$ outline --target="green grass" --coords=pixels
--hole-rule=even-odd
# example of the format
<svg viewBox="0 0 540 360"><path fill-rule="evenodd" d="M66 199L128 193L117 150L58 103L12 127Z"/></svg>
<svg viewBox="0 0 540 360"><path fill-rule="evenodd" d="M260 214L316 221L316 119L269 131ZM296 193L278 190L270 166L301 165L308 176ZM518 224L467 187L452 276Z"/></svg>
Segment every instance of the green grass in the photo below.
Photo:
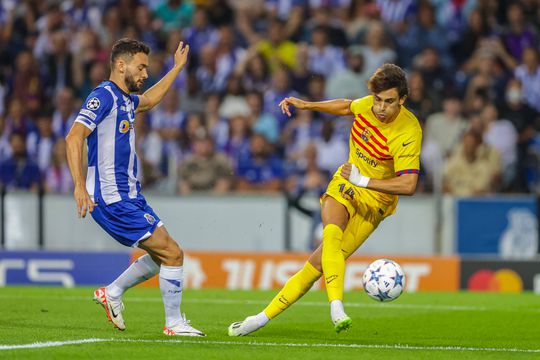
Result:
<svg viewBox="0 0 540 360"><path fill-rule="evenodd" d="M347 332L337 335L329 319L329 309L322 291L311 292L291 308L259 331L247 337L233 338L227 336L227 328L230 323L260 311L276 292L260 291L185 290L182 308L194 326L206 332L207 338L170 338L161 334L163 323L163 308L158 289L132 289L124 297L126 308L124 314L127 330L123 332L115 331L107 321L103 309L91 301L93 288L66 289L51 287L0 287L0 358L17 359L65 359L70 358L117 359L283 359L436 359L521 359L540 358L540 297L532 294L431 293L405 294L394 303L378 304L360 292L346 293L346 310L353 320L353 327ZM5 349L5 345L74 340L82 339L105 339L101 342L36 348Z"/></svg>

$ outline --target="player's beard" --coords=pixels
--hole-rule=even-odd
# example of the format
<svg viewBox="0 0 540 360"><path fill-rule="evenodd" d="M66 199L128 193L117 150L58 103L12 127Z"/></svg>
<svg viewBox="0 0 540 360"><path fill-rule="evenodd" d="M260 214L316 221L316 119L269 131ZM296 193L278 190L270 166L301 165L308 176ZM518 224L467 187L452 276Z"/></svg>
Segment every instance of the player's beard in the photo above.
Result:
<svg viewBox="0 0 540 360"><path fill-rule="evenodd" d="M124 80L129 92L131 93L133 92L137 92L139 91L141 86L135 81L132 75L128 72L126 72Z"/></svg>

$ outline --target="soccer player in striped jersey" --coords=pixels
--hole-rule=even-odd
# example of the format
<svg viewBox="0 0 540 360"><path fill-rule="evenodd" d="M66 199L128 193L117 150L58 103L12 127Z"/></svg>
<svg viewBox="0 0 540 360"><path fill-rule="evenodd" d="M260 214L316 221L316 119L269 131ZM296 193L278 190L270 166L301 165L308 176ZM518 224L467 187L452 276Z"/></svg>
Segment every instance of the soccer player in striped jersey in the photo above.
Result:
<svg viewBox="0 0 540 360"><path fill-rule="evenodd" d="M229 326L229 336L244 336L259 329L302 297L323 274L330 307L330 315L336 332L349 329L353 322L344 310L343 297L345 262L377 227L382 220L395 212L399 195L412 195L415 191L418 179L422 133L417 117L403 106L408 94L406 75L402 69L392 64L383 64L371 77L368 84L371 95L355 100L342 99L319 102L309 102L293 97L285 98L279 105L284 113L290 116L289 106L341 116L354 116L354 122L350 134L350 152L348 161L337 170L321 200L322 218L324 227L322 244L310 256L304 267L290 279L265 309L257 315L247 317L244 321L234 323Z"/></svg>
<svg viewBox="0 0 540 360"><path fill-rule="evenodd" d="M165 309L165 323L164 334L183 336L205 336L202 332L192 327L180 312L183 278L183 251L169 234L158 216L146 202L140 191L141 186L137 178L137 156L135 150L135 134L134 129L135 113L149 110L159 103L187 62L189 47L180 43L174 55L174 64L171 70L157 83L141 95L132 94L139 91L147 77L149 47L145 44L132 39L121 39L114 44L110 58L111 71L110 78L95 88L87 98L66 138L68 162L75 186L74 193L78 215L85 217L88 210L94 219L106 232L123 245L140 248L148 252L136 261L110 285L94 290L94 300L104 308L107 316L117 329L124 330L122 294L128 289L150 278L159 273L159 282ZM86 180L83 176L82 157L85 138L88 146L88 166Z"/></svg>

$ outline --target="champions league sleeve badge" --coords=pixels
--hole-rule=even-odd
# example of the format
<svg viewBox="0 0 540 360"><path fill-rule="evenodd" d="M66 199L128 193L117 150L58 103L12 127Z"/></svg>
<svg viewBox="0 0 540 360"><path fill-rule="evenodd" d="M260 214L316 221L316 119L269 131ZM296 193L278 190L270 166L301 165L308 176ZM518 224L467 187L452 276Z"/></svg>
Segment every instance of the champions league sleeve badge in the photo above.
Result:
<svg viewBox="0 0 540 360"><path fill-rule="evenodd" d="M97 97L93 97L88 101L86 105L87 109L92 110L97 110L100 106L100 102L98 98Z"/></svg>

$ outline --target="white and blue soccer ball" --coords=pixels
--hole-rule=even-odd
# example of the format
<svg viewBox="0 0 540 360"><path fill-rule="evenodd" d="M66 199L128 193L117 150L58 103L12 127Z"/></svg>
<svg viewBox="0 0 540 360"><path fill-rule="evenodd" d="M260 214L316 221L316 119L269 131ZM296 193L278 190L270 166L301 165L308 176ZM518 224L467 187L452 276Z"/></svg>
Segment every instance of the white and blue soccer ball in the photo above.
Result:
<svg viewBox="0 0 540 360"><path fill-rule="evenodd" d="M405 276L403 271L399 264L391 260L385 259L378 259L370 264L363 275L363 283L365 292L373 299L382 302L392 301L399 297L402 293L405 287Z"/></svg>

